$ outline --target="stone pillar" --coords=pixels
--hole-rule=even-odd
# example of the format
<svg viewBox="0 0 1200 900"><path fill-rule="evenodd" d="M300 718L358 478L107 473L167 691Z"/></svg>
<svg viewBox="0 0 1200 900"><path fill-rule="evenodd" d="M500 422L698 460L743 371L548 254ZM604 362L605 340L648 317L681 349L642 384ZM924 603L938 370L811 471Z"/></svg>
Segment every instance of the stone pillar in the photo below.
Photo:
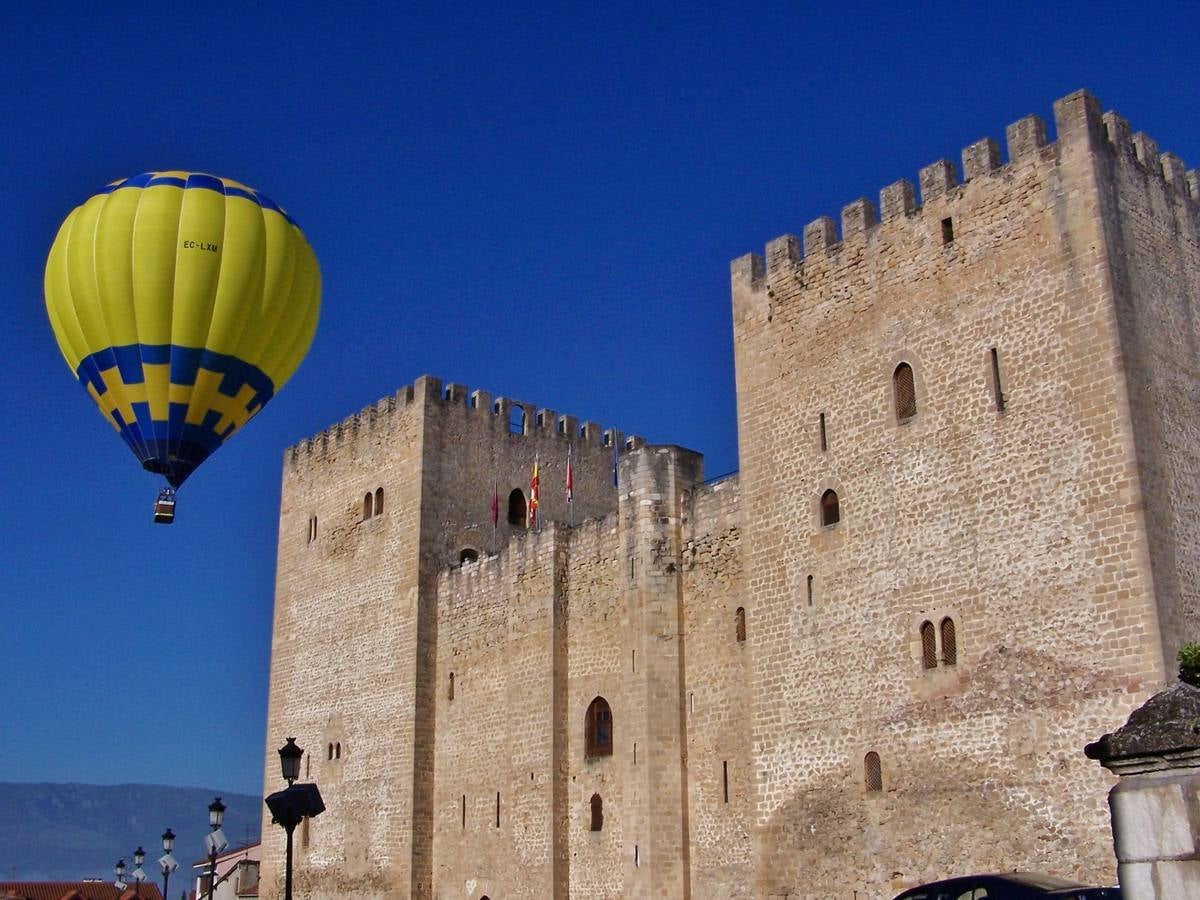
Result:
<svg viewBox="0 0 1200 900"><path fill-rule="evenodd" d="M1181 682L1155 695L1131 715L1123 727L1087 746L1084 752L1121 778L1110 793L1109 799L1119 878L1125 900L1176 900L1187 897L1200 897L1200 689Z"/></svg>

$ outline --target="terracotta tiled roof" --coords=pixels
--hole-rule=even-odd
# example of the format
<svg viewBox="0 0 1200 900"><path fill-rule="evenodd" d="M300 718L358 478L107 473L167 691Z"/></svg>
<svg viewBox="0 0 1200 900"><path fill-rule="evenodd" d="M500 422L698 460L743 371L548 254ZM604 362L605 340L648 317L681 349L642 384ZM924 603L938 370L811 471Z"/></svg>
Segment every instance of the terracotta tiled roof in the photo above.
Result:
<svg viewBox="0 0 1200 900"><path fill-rule="evenodd" d="M140 890L140 895L135 894L134 888L129 888L121 894L111 882L0 882L0 900L131 900L139 895L141 900L162 900L158 887L150 883L142 883Z"/></svg>

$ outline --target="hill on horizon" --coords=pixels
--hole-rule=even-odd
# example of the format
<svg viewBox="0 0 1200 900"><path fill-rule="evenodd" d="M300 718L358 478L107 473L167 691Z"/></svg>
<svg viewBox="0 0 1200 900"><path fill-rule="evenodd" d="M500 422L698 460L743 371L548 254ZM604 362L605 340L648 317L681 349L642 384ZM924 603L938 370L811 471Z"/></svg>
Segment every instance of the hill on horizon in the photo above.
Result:
<svg viewBox="0 0 1200 900"><path fill-rule="evenodd" d="M131 871L133 851L140 845L145 851L147 880L161 885L161 870L155 861L163 854L161 836L168 827L177 835L173 855L181 867L171 876L170 894L192 886L191 864L204 858L204 837L208 832L208 806L217 795L226 806L223 830L231 848L258 841L264 804L261 797L201 788L135 784L107 785L0 782L0 880L79 880L92 877L111 882L116 861L123 858Z"/></svg>

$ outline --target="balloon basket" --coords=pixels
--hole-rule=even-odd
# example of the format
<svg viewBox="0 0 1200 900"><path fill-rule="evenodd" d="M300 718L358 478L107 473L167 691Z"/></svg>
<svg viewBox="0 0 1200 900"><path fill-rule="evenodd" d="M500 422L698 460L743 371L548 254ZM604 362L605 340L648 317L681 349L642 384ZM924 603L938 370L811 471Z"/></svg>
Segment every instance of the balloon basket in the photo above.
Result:
<svg viewBox="0 0 1200 900"><path fill-rule="evenodd" d="M172 524L174 520L176 502L175 491L170 487L162 489L159 493L154 505L154 522L158 524Z"/></svg>

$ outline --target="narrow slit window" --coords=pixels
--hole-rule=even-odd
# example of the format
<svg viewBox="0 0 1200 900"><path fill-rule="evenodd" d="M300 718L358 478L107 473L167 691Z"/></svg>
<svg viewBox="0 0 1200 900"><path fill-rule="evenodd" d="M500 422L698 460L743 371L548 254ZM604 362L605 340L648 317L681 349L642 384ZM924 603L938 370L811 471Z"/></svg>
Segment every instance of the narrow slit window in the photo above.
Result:
<svg viewBox="0 0 1200 900"><path fill-rule="evenodd" d="M989 352L990 359L993 391L995 405L998 412L1005 412L1006 400L1003 390L998 353L998 349L993 347Z"/></svg>
<svg viewBox="0 0 1200 900"><path fill-rule="evenodd" d="M599 794L593 794L590 801L591 813L591 819L590 830L597 833L603 829L603 801Z"/></svg>
<svg viewBox="0 0 1200 900"><path fill-rule="evenodd" d="M898 422L903 423L915 417L917 411L914 376L911 366L906 363L900 363L893 372L893 382L896 416Z"/></svg>
<svg viewBox="0 0 1200 900"><path fill-rule="evenodd" d="M448 692L447 699L451 701L455 699L455 674L452 672L449 673Z"/></svg>
<svg viewBox="0 0 1200 900"><path fill-rule="evenodd" d="M495 827L500 829L500 792L497 792L496 796L495 819Z"/></svg>
<svg viewBox="0 0 1200 900"><path fill-rule="evenodd" d="M946 666L955 666L957 659L957 644L955 623L949 616L941 621L942 663Z"/></svg>
<svg viewBox="0 0 1200 900"><path fill-rule="evenodd" d="M327 753L327 759L332 761L333 757L333 743L329 743Z"/></svg>
<svg viewBox="0 0 1200 900"><path fill-rule="evenodd" d="M633 747L633 764L636 765L637 763L637 744L638 743L634 742Z"/></svg>
<svg viewBox="0 0 1200 900"><path fill-rule="evenodd" d="M948 245L954 241L954 235L953 222L951 216L941 220L941 228L943 244Z"/></svg>
<svg viewBox="0 0 1200 900"><path fill-rule="evenodd" d="M826 452L828 449L826 423L826 418L825 413L819 413L819 444L821 452Z"/></svg>
<svg viewBox="0 0 1200 900"><path fill-rule="evenodd" d="M631 650L631 671L636 674L636 649Z"/></svg>
<svg viewBox="0 0 1200 900"><path fill-rule="evenodd" d="M865 790L869 793L877 793L882 791L883 787L880 756L872 750L864 756L864 780Z"/></svg>
<svg viewBox="0 0 1200 900"><path fill-rule="evenodd" d="M926 670L931 670L937 668L936 638L935 629L932 622L926 621L920 625L920 634L922 653L922 667Z"/></svg>
<svg viewBox="0 0 1200 900"><path fill-rule="evenodd" d="M465 795L462 795L461 800L461 828L465 831L466 812Z"/></svg>
<svg viewBox="0 0 1200 900"><path fill-rule="evenodd" d="M371 519L374 513L374 501L373 494L369 492L365 494L363 504L363 521Z"/></svg>
<svg viewBox="0 0 1200 900"><path fill-rule="evenodd" d="M834 490L830 489L825 491L821 498L820 504L821 520L822 526L830 526L840 522L840 507L838 495Z"/></svg>
<svg viewBox="0 0 1200 900"><path fill-rule="evenodd" d="M746 640L746 615L743 607L738 607L735 613L735 634L737 643L744 643Z"/></svg>
<svg viewBox="0 0 1200 900"><path fill-rule="evenodd" d="M635 867L639 867L639 848L638 844L635 844L635 852L634 857Z"/></svg>
<svg viewBox="0 0 1200 900"><path fill-rule="evenodd" d="M341 760L341 746L339 741L335 745L335 760Z"/></svg>
<svg viewBox="0 0 1200 900"><path fill-rule="evenodd" d="M311 836L310 833L310 817L304 816L302 820L301 831L301 849L307 849L310 845Z"/></svg>
<svg viewBox="0 0 1200 900"><path fill-rule="evenodd" d="M810 573L807 577L807 602L809 607L813 607L813 584L814 576Z"/></svg>
<svg viewBox="0 0 1200 900"><path fill-rule="evenodd" d="M729 786L728 761L723 761L722 765L723 769L723 787L724 803L729 803Z"/></svg>
<svg viewBox="0 0 1200 900"><path fill-rule="evenodd" d="M379 487L375 492L375 508L374 512L375 516L379 516L383 514L384 508L384 491L382 487Z"/></svg>

